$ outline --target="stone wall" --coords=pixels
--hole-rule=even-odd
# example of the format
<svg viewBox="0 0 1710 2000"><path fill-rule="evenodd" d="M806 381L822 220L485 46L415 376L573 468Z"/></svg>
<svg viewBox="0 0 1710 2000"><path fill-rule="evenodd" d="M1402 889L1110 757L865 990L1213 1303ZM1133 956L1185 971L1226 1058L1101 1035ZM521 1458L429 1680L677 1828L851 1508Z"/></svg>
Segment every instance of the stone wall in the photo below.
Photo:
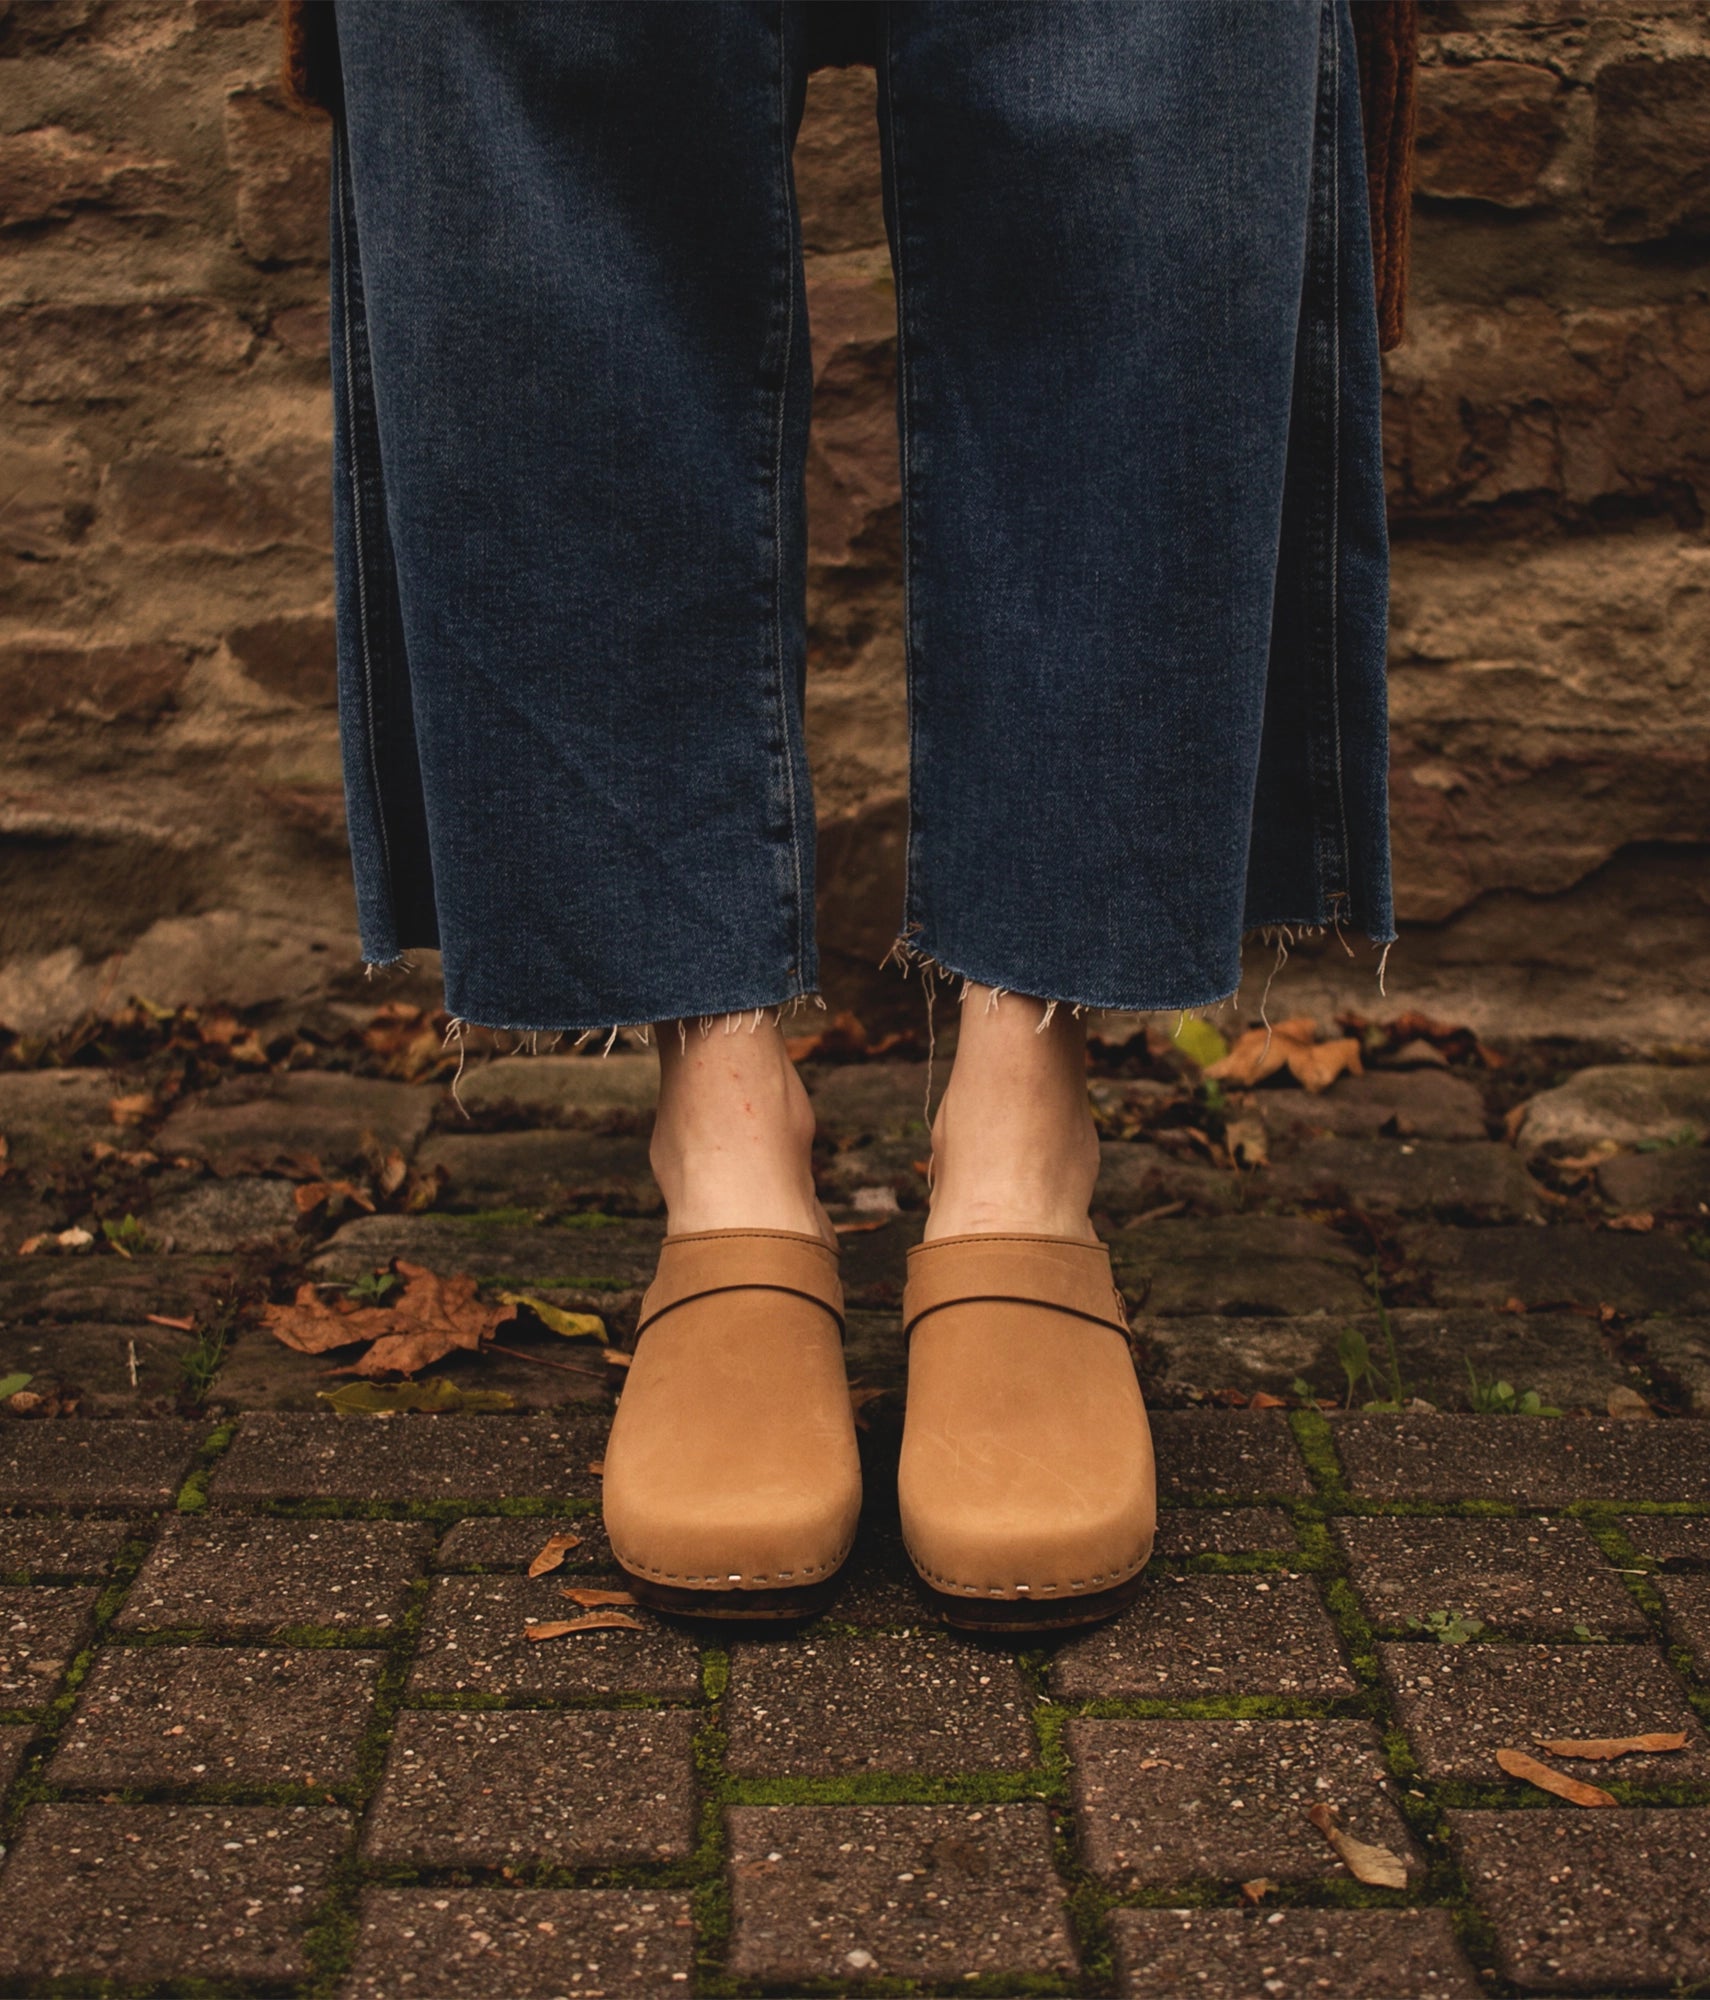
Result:
<svg viewBox="0 0 1710 2000"><path fill-rule="evenodd" d="M355 970L333 707L325 233L327 128L283 108L269 0L0 0L0 845L0 1021L40 1026L108 996L261 998L338 983ZM1398 900L1418 962L1508 981L1527 955L1607 1000L1710 957L1710 552L1704 526L1710 467L1710 32L1693 0L1469 0L1426 6L1409 339L1385 359L1394 556L1394 795ZM898 913L905 763L891 276L881 213L871 73L819 72L797 151L817 374L810 484L811 735L823 821L822 922L831 997L866 1001ZM1584 926L1646 899L1670 911L1653 969L1620 950L1622 987L1584 953Z"/></svg>

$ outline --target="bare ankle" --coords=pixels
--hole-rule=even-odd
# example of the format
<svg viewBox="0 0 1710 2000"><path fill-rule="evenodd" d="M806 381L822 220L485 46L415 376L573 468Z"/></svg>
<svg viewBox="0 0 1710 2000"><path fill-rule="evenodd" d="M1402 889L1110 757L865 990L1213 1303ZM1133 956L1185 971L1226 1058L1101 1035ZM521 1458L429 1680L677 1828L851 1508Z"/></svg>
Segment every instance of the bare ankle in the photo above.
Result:
<svg viewBox="0 0 1710 2000"><path fill-rule="evenodd" d="M811 1153L815 1122L811 1105L775 1023L763 1017L754 1025L713 1020L707 1032L659 1035L660 1095L649 1159L667 1206L669 1234L728 1227L787 1227L836 1240L814 1191Z"/></svg>

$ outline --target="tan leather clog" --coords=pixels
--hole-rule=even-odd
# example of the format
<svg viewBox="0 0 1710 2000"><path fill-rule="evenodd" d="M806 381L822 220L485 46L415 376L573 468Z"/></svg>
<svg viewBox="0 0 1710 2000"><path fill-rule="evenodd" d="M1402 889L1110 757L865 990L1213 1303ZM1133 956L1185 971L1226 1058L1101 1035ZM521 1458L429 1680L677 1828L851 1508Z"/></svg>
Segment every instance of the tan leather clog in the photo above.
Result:
<svg viewBox="0 0 1710 2000"><path fill-rule="evenodd" d="M898 1485L903 1535L912 1560L951 1625L1007 1631L1073 1626L1103 1618L1132 1599L1152 1548L1155 1525L1155 1477L1149 1426L1134 1369L1125 1312L1106 1246L1046 1235L972 1234L938 1238L910 1249L903 1302L910 1373Z"/></svg>
<svg viewBox="0 0 1710 2000"><path fill-rule="evenodd" d="M699 1616L747 1619L804 1617L823 1607L854 1541L862 1497L861 1474L842 1350L843 1300L836 1253L816 1234L758 1229L728 1229L667 1236L640 1311L636 1345L604 1457L603 1516L614 1553L638 1599L656 1608Z"/></svg>

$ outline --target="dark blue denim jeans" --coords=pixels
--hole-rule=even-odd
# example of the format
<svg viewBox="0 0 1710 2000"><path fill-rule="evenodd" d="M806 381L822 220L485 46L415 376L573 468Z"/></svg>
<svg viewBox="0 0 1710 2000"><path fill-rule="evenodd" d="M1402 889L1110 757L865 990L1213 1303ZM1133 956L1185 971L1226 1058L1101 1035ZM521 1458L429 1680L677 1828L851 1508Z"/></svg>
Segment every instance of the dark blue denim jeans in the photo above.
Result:
<svg viewBox="0 0 1710 2000"><path fill-rule="evenodd" d="M493 1027L572 1031L776 1007L816 992L814 813L803 737L809 328L790 154L804 103L812 5L584 0L336 0L345 99L334 119L332 225L338 638L349 819L364 955L376 963L437 944L454 1014ZM926 0L877 6L878 126L898 313L898 392L911 771L902 953L991 986L1093 1009L1171 1009L1211 1004L1237 989L1245 932L1326 925L1389 942L1385 671L1388 565L1380 443L1380 365L1349 0Z"/></svg>

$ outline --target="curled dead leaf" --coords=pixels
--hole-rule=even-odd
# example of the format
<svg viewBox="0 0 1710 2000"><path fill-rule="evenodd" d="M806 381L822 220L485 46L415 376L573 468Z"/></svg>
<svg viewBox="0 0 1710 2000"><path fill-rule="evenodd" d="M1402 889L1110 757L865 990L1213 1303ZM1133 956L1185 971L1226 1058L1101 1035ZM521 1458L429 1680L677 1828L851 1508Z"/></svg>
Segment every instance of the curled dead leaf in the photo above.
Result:
<svg viewBox="0 0 1710 2000"><path fill-rule="evenodd" d="M573 1533L561 1533L551 1536L528 1565L527 1575L532 1578L551 1572L561 1566L567 1552L581 1545L581 1537Z"/></svg>
<svg viewBox="0 0 1710 2000"><path fill-rule="evenodd" d="M576 1587L567 1587L560 1593L566 1598L587 1609L614 1606L631 1606L637 1602L632 1592L624 1590Z"/></svg>
<svg viewBox="0 0 1710 2000"><path fill-rule="evenodd" d="M1279 1885L1272 1878L1259 1877L1243 1882L1239 1886L1241 1895L1244 1901L1255 1906L1259 1905L1267 1894L1274 1892Z"/></svg>
<svg viewBox="0 0 1710 2000"><path fill-rule="evenodd" d="M1686 1748L1688 1739L1685 1732L1655 1732L1633 1736L1603 1739L1551 1739L1535 1736L1533 1741L1550 1755L1586 1760L1607 1761L1631 1754L1664 1754L1682 1751Z"/></svg>
<svg viewBox="0 0 1710 2000"><path fill-rule="evenodd" d="M534 1294L524 1292L502 1291L498 1294L500 1301L513 1307L525 1307L551 1331L565 1338L592 1338L604 1343L607 1339L607 1330L604 1322L598 1315L565 1311Z"/></svg>
<svg viewBox="0 0 1710 2000"><path fill-rule="evenodd" d="M1618 1807L1619 1801L1608 1791L1556 1771L1526 1753L1508 1748L1496 1750L1495 1761L1506 1774L1523 1780L1570 1803L1583 1807Z"/></svg>
<svg viewBox="0 0 1710 2000"><path fill-rule="evenodd" d="M528 1641L541 1641L584 1632L612 1629L643 1630L640 1622L620 1611L613 1610L588 1613L572 1620L547 1621L525 1624L524 1635Z"/></svg>
<svg viewBox="0 0 1710 2000"><path fill-rule="evenodd" d="M1289 1070L1306 1090L1314 1094L1322 1093L1344 1073L1355 1075L1364 1074L1358 1038L1346 1037L1310 1046L1296 1045L1290 1048L1287 1058Z"/></svg>
<svg viewBox="0 0 1710 2000"><path fill-rule="evenodd" d="M1387 1848L1360 1840L1337 1825L1333 1810L1327 1803L1319 1802L1308 1813L1309 1822L1322 1834L1356 1881L1371 1886L1402 1888L1407 1886L1406 1866L1402 1859Z"/></svg>

